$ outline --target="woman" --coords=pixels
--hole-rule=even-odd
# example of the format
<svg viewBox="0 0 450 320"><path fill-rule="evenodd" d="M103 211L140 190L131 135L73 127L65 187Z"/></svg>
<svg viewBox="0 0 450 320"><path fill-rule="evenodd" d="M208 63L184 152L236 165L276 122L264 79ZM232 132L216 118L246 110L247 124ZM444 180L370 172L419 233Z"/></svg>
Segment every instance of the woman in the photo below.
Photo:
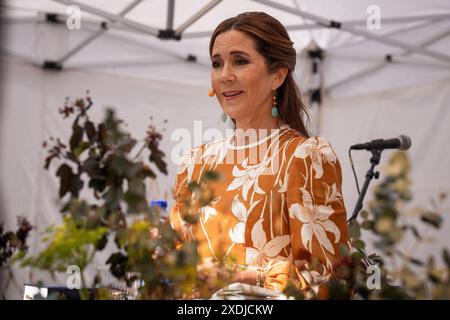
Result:
<svg viewBox="0 0 450 320"><path fill-rule="evenodd" d="M223 111L223 119L230 118L235 125L235 132L232 136L194 148L187 155L179 170L175 187L176 202L171 213L171 224L186 241L194 239L199 242L199 250L204 266L211 262L223 261L228 264L247 267L242 271L236 271L231 281L251 284L282 292L288 283L294 283L301 290L311 289L323 297L322 286L317 286L332 274L333 265L339 257L339 245L348 243L346 213L341 191L341 171L338 158L325 138L309 136L302 117L306 114L293 76L296 60L296 52L286 30L279 21L262 12L247 12L221 22L212 34L209 47L212 64L211 77L212 88L210 96L215 95ZM185 204L186 198L193 198L187 184L199 181L202 189L213 194L213 200L210 205L199 209L199 223L191 227L183 219L189 210ZM207 185L201 181L204 174L209 171L219 173L221 179Z"/></svg>

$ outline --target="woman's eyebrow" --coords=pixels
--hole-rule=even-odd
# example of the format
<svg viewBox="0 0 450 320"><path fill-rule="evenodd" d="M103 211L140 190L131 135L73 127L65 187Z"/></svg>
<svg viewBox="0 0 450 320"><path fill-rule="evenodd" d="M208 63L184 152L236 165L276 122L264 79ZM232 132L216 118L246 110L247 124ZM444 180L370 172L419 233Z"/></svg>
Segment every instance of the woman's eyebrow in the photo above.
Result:
<svg viewBox="0 0 450 320"><path fill-rule="evenodd" d="M232 51L231 50L230 55L244 55L249 56L249 54L243 51L235 50L236 51ZM222 56L220 54L216 54L211 57L213 58L217 58Z"/></svg>

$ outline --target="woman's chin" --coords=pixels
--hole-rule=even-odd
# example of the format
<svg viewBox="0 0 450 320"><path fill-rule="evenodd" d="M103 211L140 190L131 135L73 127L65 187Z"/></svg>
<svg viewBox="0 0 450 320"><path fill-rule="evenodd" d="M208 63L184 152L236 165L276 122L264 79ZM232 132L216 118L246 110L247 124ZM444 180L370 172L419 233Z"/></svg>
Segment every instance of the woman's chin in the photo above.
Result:
<svg viewBox="0 0 450 320"><path fill-rule="evenodd" d="M240 116L242 116L242 109L241 107L236 105L237 106L224 105L223 107L223 111L230 117L234 119L235 119Z"/></svg>

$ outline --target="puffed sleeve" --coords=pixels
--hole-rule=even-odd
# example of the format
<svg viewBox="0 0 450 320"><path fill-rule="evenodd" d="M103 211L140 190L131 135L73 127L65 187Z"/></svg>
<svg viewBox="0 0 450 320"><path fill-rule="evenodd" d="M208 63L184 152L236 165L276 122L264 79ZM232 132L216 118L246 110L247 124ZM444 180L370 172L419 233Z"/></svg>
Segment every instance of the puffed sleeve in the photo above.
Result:
<svg viewBox="0 0 450 320"><path fill-rule="evenodd" d="M300 138L291 157L291 163L287 169L288 175L288 184L286 199L289 215L289 221L292 255L294 266L294 270L298 277L300 289L312 288L316 295L320 298L326 297L325 287L319 285L327 280L333 273L333 266L340 256L340 244L348 246L348 230L346 212L341 189L342 177L340 164L336 154L326 139L322 137L312 137L307 139Z"/></svg>

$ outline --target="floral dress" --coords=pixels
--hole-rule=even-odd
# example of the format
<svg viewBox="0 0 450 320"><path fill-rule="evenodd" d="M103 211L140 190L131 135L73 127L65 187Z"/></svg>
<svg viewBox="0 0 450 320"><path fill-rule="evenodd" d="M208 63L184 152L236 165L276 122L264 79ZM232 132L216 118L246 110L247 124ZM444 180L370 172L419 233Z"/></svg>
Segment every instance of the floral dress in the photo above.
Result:
<svg viewBox="0 0 450 320"><path fill-rule="evenodd" d="M348 245L346 214L341 188L342 177L340 165L335 153L326 139L322 137L306 138L288 126L284 124L280 129L254 143L240 146L232 145L230 137L208 143L189 151L183 159L178 172L174 190L175 202L171 211L171 225L185 241L197 239L199 253L203 261L220 260L261 270L265 273L264 287L282 292L290 281L300 289L311 288L318 292L319 284L331 276L334 262L339 258L341 244ZM199 222L194 225L187 224L183 218L188 211L185 206L186 200L193 197L188 186L189 182L197 182L203 190L213 194L213 200L209 206L198 208ZM221 179L204 184L202 177L209 171L217 172Z"/></svg>

